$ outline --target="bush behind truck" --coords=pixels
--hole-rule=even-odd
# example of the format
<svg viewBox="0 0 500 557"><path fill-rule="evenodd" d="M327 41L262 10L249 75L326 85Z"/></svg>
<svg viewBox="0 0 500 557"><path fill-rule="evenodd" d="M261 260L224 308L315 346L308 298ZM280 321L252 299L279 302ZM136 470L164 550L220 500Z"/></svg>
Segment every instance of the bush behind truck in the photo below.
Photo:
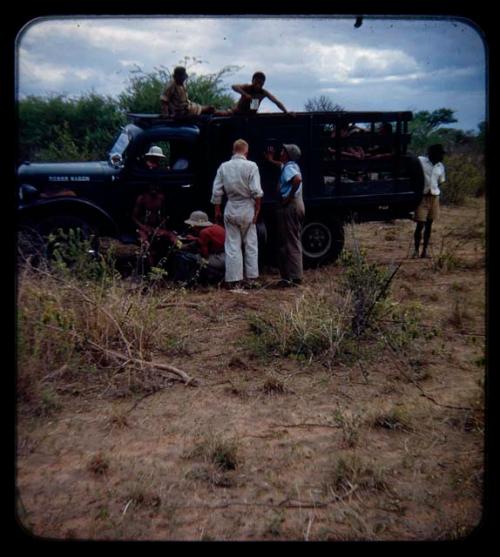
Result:
<svg viewBox="0 0 500 557"><path fill-rule="evenodd" d="M306 212L302 238L305 265L309 267L334 261L341 252L344 240L343 228L344 222L409 218L421 199L424 182L418 159L406 153L409 142L408 123L412 117L412 112L342 112L242 115L222 117L201 116L189 121L175 121L153 114L128 114L129 122L118 134L109 152L109 160L94 162L40 163L25 162L18 168L19 216L20 229L35 230L40 237L47 237L58 229L81 228L84 233L112 237L126 243L136 242L135 226L132 220L132 211L137 197L151 181L157 181L166 196L169 228L180 232L191 211L199 209L214 214L210 201L213 181L219 164L231 157L233 140L243 137L250 145L249 159L255 161L259 167L264 195L258 226L260 252L263 260L272 264L276 257L276 217L279 169L265 161L264 154L270 146L278 153L282 143L295 143L301 148L302 156L299 162L303 178L303 194ZM144 168L143 157L152 145L160 145L167 157L166 166L153 172ZM345 154L349 149L360 147L367 153L374 148L387 153L384 157L348 158ZM332 132L356 124L361 131L347 135ZM392 133L382 135L378 129L382 123L391 123ZM173 169L178 158L188 161L179 169Z"/></svg>

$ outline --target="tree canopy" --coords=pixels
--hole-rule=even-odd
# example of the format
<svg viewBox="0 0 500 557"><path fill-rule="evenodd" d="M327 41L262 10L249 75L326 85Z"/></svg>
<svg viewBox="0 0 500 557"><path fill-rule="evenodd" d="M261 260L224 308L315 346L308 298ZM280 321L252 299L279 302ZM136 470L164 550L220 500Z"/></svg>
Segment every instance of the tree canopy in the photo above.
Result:
<svg viewBox="0 0 500 557"><path fill-rule="evenodd" d="M319 97L314 97L307 100L304 106L304 110L308 112L323 112L342 111L346 110L343 107L335 103L328 97L324 95L320 95Z"/></svg>
<svg viewBox="0 0 500 557"><path fill-rule="evenodd" d="M126 122L126 112L156 113L160 111L160 93L171 78L171 72L165 67L156 68L151 72L145 72L138 67L131 72L125 89L117 98L97 94L93 92L74 98L64 95L43 97L29 96L18 101L19 134L18 157L20 161L66 161L103 160L107 158L109 149L115 136ZM229 108L235 104L234 98L226 92L227 88L223 80L239 69L238 66L227 66L216 72L197 75L191 68L202 63L199 59L186 57L181 63L189 69L189 78L187 84L189 98L193 101L202 104L209 104L221 109Z"/></svg>
<svg viewBox="0 0 500 557"><path fill-rule="evenodd" d="M427 111L419 111L414 114L413 119L409 124L409 130L412 135L411 145L411 149L416 152L424 152L428 146L434 143L443 143L447 133L449 138L451 132L443 132L442 125L458 122L454 116L455 111L448 108L441 108L431 112Z"/></svg>

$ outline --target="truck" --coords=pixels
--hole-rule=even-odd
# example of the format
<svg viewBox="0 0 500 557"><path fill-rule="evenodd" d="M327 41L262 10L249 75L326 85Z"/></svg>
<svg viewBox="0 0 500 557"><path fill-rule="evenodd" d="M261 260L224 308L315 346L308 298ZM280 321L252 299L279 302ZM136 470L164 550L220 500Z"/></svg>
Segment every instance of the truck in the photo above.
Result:
<svg viewBox="0 0 500 557"><path fill-rule="evenodd" d="M159 184L166 197L169 229L181 231L192 210L204 210L209 216L214 214L210 201L213 182L218 166L232 156L232 144L238 138L246 139L250 147L248 158L258 164L264 195L258 225L260 259L272 264L276 258L276 211L279 202L278 189L279 168L269 163L264 155L270 147L278 154L282 144L297 144L301 150L300 166L303 180L303 195L306 213L302 234L304 265L312 267L335 261L343 248L345 222L379 221L411 217L422 196L424 177L417 157L407 152L411 137L407 126L413 115L410 111L388 112L366 112L339 111L319 113L303 112L291 114L274 113L222 116L199 116L189 120L176 121L157 114L128 113L128 122L117 134L107 160L94 162L37 163L25 162L18 168L18 213L20 229L36 231L43 239L58 229L78 228L95 238L109 236L125 243L138 242L132 216L135 200L153 180ZM161 147L166 157L164 166L153 172L144 167L144 156L154 144Z"/></svg>

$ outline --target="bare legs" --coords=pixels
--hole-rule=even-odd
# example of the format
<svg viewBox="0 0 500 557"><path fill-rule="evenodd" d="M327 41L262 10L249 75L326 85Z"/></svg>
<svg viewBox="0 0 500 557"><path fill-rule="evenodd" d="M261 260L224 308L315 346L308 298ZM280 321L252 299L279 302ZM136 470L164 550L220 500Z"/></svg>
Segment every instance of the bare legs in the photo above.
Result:
<svg viewBox="0 0 500 557"><path fill-rule="evenodd" d="M414 235L414 242L415 248L414 252L413 257L418 257L419 253L419 249L422 238L422 231L423 233L423 248L421 256L423 258L428 257L427 252L428 247L431 235L433 220L428 220L424 222L418 221L416 227Z"/></svg>

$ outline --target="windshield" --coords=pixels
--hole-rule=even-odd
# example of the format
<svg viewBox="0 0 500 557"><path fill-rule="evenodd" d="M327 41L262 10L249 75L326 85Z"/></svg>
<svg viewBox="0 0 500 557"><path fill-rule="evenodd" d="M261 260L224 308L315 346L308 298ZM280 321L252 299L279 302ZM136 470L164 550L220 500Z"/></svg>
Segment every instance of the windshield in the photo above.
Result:
<svg viewBox="0 0 500 557"><path fill-rule="evenodd" d="M124 128L120 134L111 149L109 153L117 153L123 155L124 152L130 141L130 135Z"/></svg>

